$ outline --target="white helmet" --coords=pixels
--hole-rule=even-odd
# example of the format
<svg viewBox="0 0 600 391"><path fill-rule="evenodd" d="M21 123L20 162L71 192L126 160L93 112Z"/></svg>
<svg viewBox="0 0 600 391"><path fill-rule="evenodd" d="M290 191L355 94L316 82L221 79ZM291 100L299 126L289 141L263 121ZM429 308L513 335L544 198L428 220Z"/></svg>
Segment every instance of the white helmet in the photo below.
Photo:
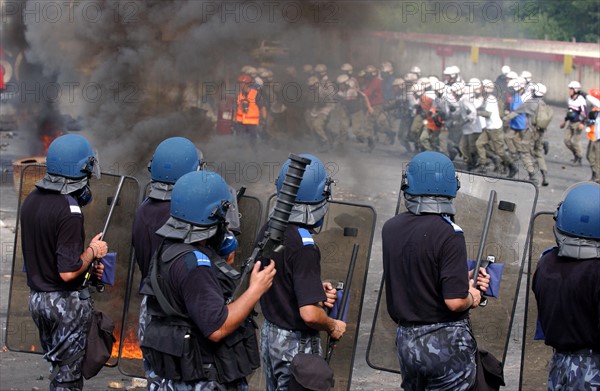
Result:
<svg viewBox="0 0 600 391"><path fill-rule="evenodd" d="M507 79L515 79L519 76L518 75L515 71L511 71L507 73L506 76Z"/></svg>
<svg viewBox="0 0 600 391"><path fill-rule="evenodd" d="M502 66L501 70L502 74L507 75L511 70L510 66L506 65Z"/></svg>
<svg viewBox="0 0 600 391"><path fill-rule="evenodd" d="M375 74L377 72L377 68L376 68L372 65L367 65L366 69L365 67L365 72L368 74Z"/></svg>
<svg viewBox="0 0 600 391"><path fill-rule="evenodd" d="M481 81L481 83L483 86L485 92L493 92L495 87L494 82L488 79L485 79Z"/></svg>
<svg viewBox="0 0 600 391"><path fill-rule="evenodd" d="M471 78L468 83L469 87L470 87L471 91L475 92L476 91L481 91L482 85L480 79L476 78Z"/></svg>
<svg viewBox="0 0 600 391"><path fill-rule="evenodd" d="M310 76L307 81L307 84L310 86L312 86L318 83L319 83L319 79L315 76Z"/></svg>
<svg viewBox="0 0 600 391"><path fill-rule="evenodd" d="M536 83L535 86L533 93L535 95L533 96L542 97L546 94L547 90L547 88L544 84L540 83Z"/></svg>
<svg viewBox="0 0 600 391"><path fill-rule="evenodd" d="M453 84L452 84L450 88L450 89L454 94L458 95L462 95L464 90L466 86L464 82L457 82Z"/></svg>
<svg viewBox="0 0 600 391"><path fill-rule="evenodd" d="M323 73L327 72L327 68L325 64L318 64L314 66L314 71L318 73Z"/></svg>
<svg viewBox="0 0 600 391"><path fill-rule="evenodd" d="M354 78L353 80L352 78L347 81L347 85L351 88L356 88L357 86L357 84Z"/></svg>
<svg viewBox="0 0 600 391"><path fill-rule="evenodd" d="M246 72L244 72L253 78L255 78L257 75L257 71L255 67L249 66L246 70Z"/></svg>
<svg viewBox="0 0 600 391"><path fill-rule="evenodd" d="M344 63L341 67L341 71L346 72L352 72L353 70L353 69L352 65L348 63Z"/></svg>
<svg viewBox="0 0 600 391"><path fill-rule="evenodd" d="M262 87L264 84L264 83L263 79L259 77L255 77L254 80L254 82L258 85Z"/></svg>
<svg viewBox="0 0 600 391"><path fill-rule="evenodd" d="M350 78L347 74L342 74L338 76L336 80L338 84L342 84L347 82Z"/></svg>
<svg viewBox="0 0 600 391"><path fill-rule="evenodd" d="M457 66L452 66L451 69L451 74L454 76L459 74L460 72L460 68Z"/></svg>
<svg viewBox="0 0 600 391"><path fill-rule="evenodd" d="M513 90L518 91L524 88L526 84L526 80L525 79L521 77L518 77L510 81L509 85Z"/></svg>
<svg viewBox="0 0 600 391"><path fill-rule="evenodd" d="M381 67L381 71L384 72L389 72L389 73L393 72L393 66L391 62L387 61L386 61L382 63Z"/></svg>
<svg viewBox="0 0 600 391"><path fill-rule="evenodd" d="M252 68L252 66L248 65L244 65L241 69L241 73L248 74L248 69Z"/></svg>
<svg viewBox="0 0 600 391"><path fill-rule="evenodd" d="M453 67L450 66L446 67L443 71L443 75L449 76L450 75L451 75L452 68Z"/></svg>
<svg viewBox="0 0 600 391"><path fill-rule="evenodd" d="M419 74L421 73L421 69L417 66L413 66L412 68L411 66L410 72L412 73Z"/></svg>
<svg viewBox="0 0 600 391"><path fill-rule="evenodd" d="M404 78L405 80L411 82L415 82L419 79L418 78L417 74L410 72L404 76Z"/></svg>
<svg viewBox="0 0 600 391"><path fill-rule="evenodd" d="M424 92L424 88L421 84L417 83L411 86L411 88L410 92L415 95L420 95Z"/></svg>
<svg viewBox="0 0 600 391"><path fill-rule="evenodd" d="M431 85L433 86L440 81L436 76L429 76L428 78Z"/></svg>
<svg viewBox="0 0 600 391"><path fill-rule="evenodd" d="M577 92L578 91L581 89L581 85L580 82L576 81L572 81L568 84L568 88L573 89Z"/></svg>
<svg viewBox="0 0 600 391"><path fill-rule="evenodd" d="M260 68L257 68L258 76L264 79L268 78L268 77L271 72L272 75L272 72L266 68L262 67L258 67Z"/></svg>
<svg viewBox="0 0 600 391"><path fill-rule="evenodd" d="M422 85L424 89L431 87L431 84L429 78L424 77L419 79L418 78L417 84L418 84Z"/></svg>
<svg viewBox="0 0 600 391"><path fill-rule="evenodd" d="M401 78L397 78L393 80L392 86L404 87L405 81Z"/></svg>
<svg viewBox="0 0 600 391"><path fill-rule="evenodd" d="M527 82L531 81L532 77L532 75L529 71L523 70L520 76L520 77L524 78L526 81Z"/></svg>

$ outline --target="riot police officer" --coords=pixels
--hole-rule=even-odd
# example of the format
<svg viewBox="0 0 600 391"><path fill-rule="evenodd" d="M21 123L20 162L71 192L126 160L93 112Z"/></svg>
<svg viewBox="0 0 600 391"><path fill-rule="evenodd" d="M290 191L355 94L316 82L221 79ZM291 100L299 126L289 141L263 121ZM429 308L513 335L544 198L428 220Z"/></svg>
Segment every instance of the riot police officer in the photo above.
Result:
<svg viewBox="0 0 600 391"><path fill-rule="evenodd" d="M29 308L35 323L38 328L45 359L52 364L50 390L83 390L81 369L88 331L92 317L92 305L87 288L82 289L84 275L94 260L103 258L107 251L107 243L99 239L103 233L96 234L85 248L84 222L81 208L93 199L88 181L92 174L99 176L99 165L95 154L89 142L80 135L69 134L58 137L50 145L46 160L46 176L36 184L36 188L26 198L21 208L21 238L28 285L30 289ZM101 278L105 267L99 261L93 266L95 278Z"/></svg>
<svg viewBox="0 0 600 391"><path fill-rule="evenodd" d="M398 324L396 344L402 376L402 388L406 390L440 389L467 390L474 384L476 373L475 362L476 344L468 322L469 309L477 307L481 299L481 293L469 280L466 244L462 229L452 221L455 211L453 200L456 196L459 186L454 167L449 158L438 152L426 151L416 155L409 163L402 179L402 186L407 212L397 215L386 222L382 230L383 264L386 288L387 309L392 320ZM487 290L489 277L481 267L477 281L482 290Z"/></svg>
<svg viewBox="0 0 600 391"><path fill-rule="evenodd" d="M254 323L249 317L261 295L270 288L275 274L274 263L260 270L261 263L257 262L252 270L248 289L236 300L230 302L240 275L218 254L226 241L227 231L226 212L233 199L227 185L221 175L205 170L186 173L174 185L171 198L170 218L156 233L164 238L152 260L149 275L146 279L142 292L148 295L148 311L151 316L141 347L152 367L162 379L160 384L151 384L151 389L170 390L208 389L213 390L240 390L247 389L246 377L260 365L260 360Z"/></svg>
<svg viewBox="0 0 600 391"><path fill-rule="evenodd" d="M552 347L554 351L549 367L548 382L548 389L591 390L600 388L600 326L598 322L600 311L598 304L600 293L600 184L589 182L582 182L572 186L566 191L566 195L556 211L554 231L557 246L546 250L539 261L534 275L532 288L536 298L538 310L538 323L544 336L545 344Z"/></svg>
<svg viewBox="0 0 600 391"><path fill-rule="evenodd" d="M291 379L290 366L293 357L300 352L322 355L319 331L325 331L334 339L340 339L346 330L345 322L328 317L322 305L332 307L335 301L336 291L329 282L322 283L320 273L320 252L313 238L315 231L322 223L327 211L331 180L326 174L325 167L319 159L311 155L300 155L311 160L304 173L286 231L284 235L285 251L274 255L274 262L279 271L275 277L272 288L261 298L260 303L265 320L261 332L261 351L266 380L267 390L286 390ZM291 161L287 160L282 166L276 184L278 193L282 189L284 180ZM265 235L261 231L259 239Z"/></svg>
<svg viewBox="0 0 600 391"><path fill-rule="evenodd" d="M170 204L172 192L175 182L186 173L196 171L203 166L202 156L191 141L182 137L172 137L163 141L158 145L148 166L151 177L150 189L147 197L137 209L133 224L132 244L135 249L135 258L141 272L141 282L147 277L152 255L157 250L162 238L155 233L170 218ZM143 296L140 309L138 339L141 344L143 342L145 329L150 320L147 311L147 296ZM151 384L158 377L146 359L143 359L146 377Z"/></svg>

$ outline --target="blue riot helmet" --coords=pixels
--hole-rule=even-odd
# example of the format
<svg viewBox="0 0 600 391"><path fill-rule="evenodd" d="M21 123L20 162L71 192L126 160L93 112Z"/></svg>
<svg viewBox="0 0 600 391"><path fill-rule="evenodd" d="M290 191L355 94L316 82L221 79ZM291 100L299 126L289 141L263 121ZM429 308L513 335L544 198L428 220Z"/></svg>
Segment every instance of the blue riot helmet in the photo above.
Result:
<svg viewBox="0 0 600 391"><path fill-rule="evenodd" d="M456 175L454 166L451 160L443 154L438 152L426 151L415 155L409 163L402 179L402 190L406 193L415 196L439 196L451 198L455 198L460 185Z"/></svg>
<svg viewBox="0 0 600 391"><path fill-rule="evenodd" d="M181 177L189 172L196 171L202 167L202 153L197 150L193 143L188 139L181 137L172 137L163 141L158 145L150 162L148 167L151 174L151 180L159 182L173 184Z"/></svg>
<svg viewBox="0 0 600 391"><path fill-rule="evenodd" d="M209 227L220 223L224 223L227 210L233 201L232 195L226 182L219 174L205 170L188 173L184 175L176 182L172 192L170 209L172 217L199 227Z"/></svg>
<svg viewBox="0 0 600 391"><path fill-rule="evenodd" d="M296 203L310 204L319 203L328 199L331 193L330 186L332 182L328 176L325 167L319 158L309 154L299 155L312 161L306 168L296 198ZM281 168L276 183L277 192L280 192L291 161L290 158L284 162Z"/></svg>
<svg viewBox="0 0 600 391"><path fill-rule="evenodd" d="M596 240L600 239L600 184L592 182L583 182L574 185L567 189L565 198L559 205L555 215L556 223L556 228L563 233L572 236Z"/></svg>
<svg viewBox="0 0 600 391"><path fill-rule="evenodd" d="M50 144L46 159L47 173L53 175L71 179L78 179L89 178L93 173L99 178L99 166L96 155L91 145L83 136L74 134L67 134L57 138Z"/></svg>
<svg viewBox="0 0 600 391"><path fill-rule="evenodd" d="M307 165L300 184L295 202L289 218L289 222L315 227L321 224L327 211L327 204L331 194L331 185L334 181L327 176L326 169L321 160L312 155L306 154L301 154L300 156L311 160L311 164ZM276 182L277 193L281 191L285 177L291 162L289 158L282 166Z"/></svg>

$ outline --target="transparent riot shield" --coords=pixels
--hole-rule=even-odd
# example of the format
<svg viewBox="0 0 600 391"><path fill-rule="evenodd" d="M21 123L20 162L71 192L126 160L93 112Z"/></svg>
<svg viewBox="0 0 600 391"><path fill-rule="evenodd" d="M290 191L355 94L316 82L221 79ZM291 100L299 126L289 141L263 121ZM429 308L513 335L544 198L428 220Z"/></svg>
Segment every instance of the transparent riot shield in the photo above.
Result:
<svg viewBox="0 0 600 391"><path fill-rule="evenodd" d="M503 263L503 270L498 297L488 299L487 307L481 307L471 311L470 317L474 334L479 347L492 353L504 363L506 356L522 271L527 250L528 234L537 199L537 189L532 183L528 182L482 176L466 172L458 172L461 187L454 202L457 212L454 220L464 231L469 260L475 260L478 250L491 190L495 190L496 198L492 206L492 213L483 253L483 260L488 255L494 255L497 263ZM382 279L372 328L367 350L367 364L373 368L396 373L400 373L395 343L397 325L388 316L384 280ZM398 203L400 213L406 212L401 191Z"/></svg>
<svg viewBox="0 0 600 391"><path fill-rule="evenodd" d="M105 290L101 293L90 287L95 308L106 313L115 321L115 337L120 335L123 316L128 272L131 253L131 229L135 210L138 203L139 187L136 178L103 173L100 179L92 178L90 182L93 198L90 204L82 208L87 242L107 226L104 239L108 244L108 252L116 254L115 278L114 285L105 285ZM17 219L8 314L6 344L10 350L41 353L37 329L28 311L28 297L29 289L26 282L21 244L19 219ZM19 202L19 209L27 194L33 189L35 184L45 173L45 169L35 166L29 166L22 169ZM114 366L117 362L120 340L113 347L113 353L108 364ZM106 221L111 205L115 199L118 195L110 222ZM119 194L115 193L120 188Z"/></svg>
<svg viewBox="0 0 600 391"><path fill-rule="evenodd" d="M359 326L372 243L376 221L376 211L369 206L336 201L331 201L320 232L313 236L321 252L321 274L323 281L328 280L334 283L343 282L345 286L349 288L347 320L347 330L342 339L336 343L331 355L330 364L335 376L335 385L333 390L349 390L351 385L352 371ZM249 379L250 389L255 390L265 390L264 370L259 367ZM355 244L357 249L351 280L347 281L350 262ZM273 195L269 200L267 211L271 210L276 200ZM322 332L323 351L327 352L326 339L326 334ZM262 323L261 315L258 323Z"/></svg>
<svg viewBox="0 0 600 391"><path fill-rule="evenodd" d="M123 328L124 332L121 336L125 348L120 352L119 369L125 375L140 377L145 377L144 372L141 349L139 347L138 333L139 323L139 313L142 297L139 293L141 275L134 258L132 258L129 265L129 285L131 288L127 294L126 299L126 313L124 317L124 324ZM238 201L238 206L240 225L240 235L237 236L238 242L238 247L235 253L235 263L236 267L241 266L246 258L250 256L257 233L261 223L262 215L262 205L259 199L251 196L243 195Z"/></svg>
<svg viewBox="0 0 600 391"><path fill-rule="evenodd" d="M554 212L538 212L535 216L532 226L528 264L525 312L522 345L522 352L520 372L520 382L519 389L525 390L534 389L547 389L548 371L549 363L553 353L552 348L545 345L544 340L535 340L537 316L537 304L531 288L532 278L537 266L538 261L543 251L556 245L553 229L554 225Z"/></svg>

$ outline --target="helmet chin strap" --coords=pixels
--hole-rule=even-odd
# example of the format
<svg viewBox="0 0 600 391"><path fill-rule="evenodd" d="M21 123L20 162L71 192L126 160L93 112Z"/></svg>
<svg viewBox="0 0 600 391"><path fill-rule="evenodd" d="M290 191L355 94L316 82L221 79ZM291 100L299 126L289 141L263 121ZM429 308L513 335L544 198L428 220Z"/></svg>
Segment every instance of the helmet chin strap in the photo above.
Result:
<svg viewBox="0 0 600 391"><path fill-rule="evenodd" d="M416 215L427 214L434 214L455 215L456 211L451 198L440 196L415 196L404 192L405 200L405 205L408 211Z"/></svg>
<svg viewBox="0 0 600 391"><path fill-rule="evenodd" d="M567 257L582 260L593 259L600 258L600 240L575 237L567 235L558 230L556 226L553 228L556 241L559 248L558 256Z"/></svg>

